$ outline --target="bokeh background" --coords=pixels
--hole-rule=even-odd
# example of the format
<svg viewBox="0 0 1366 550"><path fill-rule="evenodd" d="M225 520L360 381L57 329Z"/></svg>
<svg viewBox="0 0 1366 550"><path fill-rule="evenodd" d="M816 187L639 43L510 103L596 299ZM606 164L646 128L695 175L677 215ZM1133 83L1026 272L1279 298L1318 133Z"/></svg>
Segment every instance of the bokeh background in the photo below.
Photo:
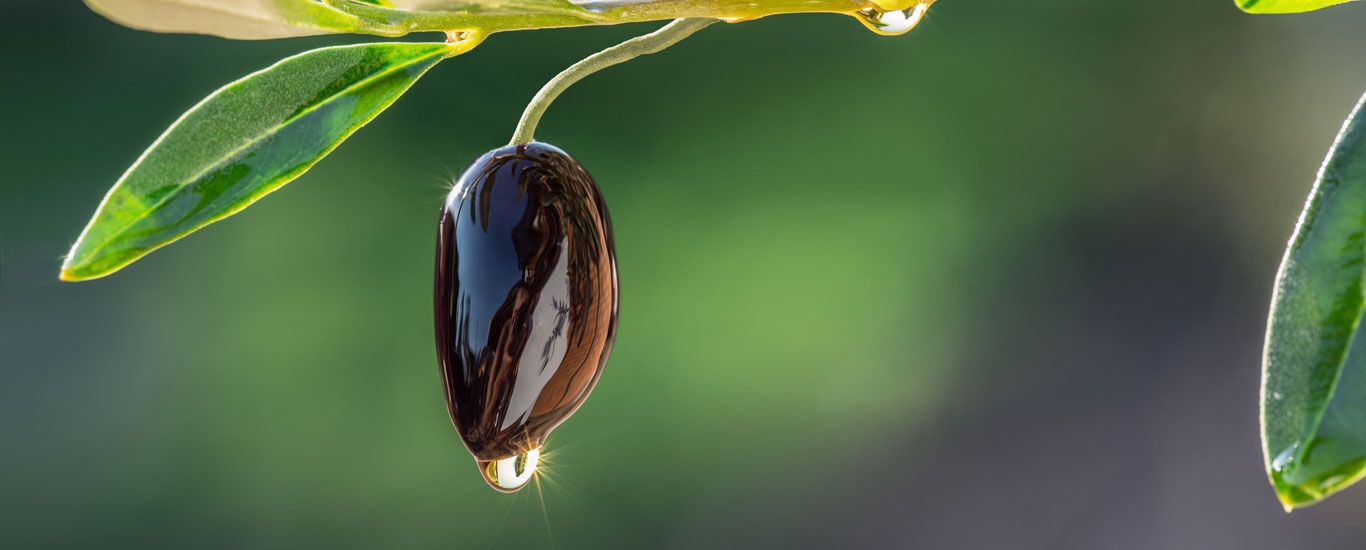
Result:
<svg viewBox="0 0 1366 550"><path fill-rule="evenodd" d="M479 154L505 142L527 98L561 67L652 25L503 34L434 70L397 104L307 174L243 213L203 230L106 279L72 285L55 279L60 259L115 178L183 111L222 84L303 49L365 39L334 37L252 42L134 32L101 19L74 0L4 0L0 110L0 547L727 548L1359 548L1366 544L1366 487L1286 516L1262 473L1256 415L1260 348L1273 274L1320 160L1366 82L1366 5L1281 17L1241 15L1230 1L942 0L911 35L879 38L846 16L784 16L711 28L668 51L596 75L567 92L550 110L537 136L575 154L597 177L615 218L623 301L617 349L592 399L552 437L542 490L502 496L485 487L447 419L434 360L430 298L437 208L451 179Z"/></svg>

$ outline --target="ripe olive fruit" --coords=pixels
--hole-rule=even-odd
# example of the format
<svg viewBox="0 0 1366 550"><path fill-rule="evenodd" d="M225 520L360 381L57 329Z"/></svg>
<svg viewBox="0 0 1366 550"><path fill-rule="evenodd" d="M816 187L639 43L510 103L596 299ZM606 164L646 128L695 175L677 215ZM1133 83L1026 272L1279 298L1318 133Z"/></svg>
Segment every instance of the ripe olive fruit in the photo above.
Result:
<svg viewBox="0 0 1366 550"><path fill-rule="evenodd" d="M460 177L446 199L439 218L434 301L437 351L449 414L467 449L473 454L486 481L498 491L515 492L532 479L546 436L581 405L596 384L611 351L617 326L619 294L613 236L606 206L591 176L575 159L552 145L532 142L499 148L482 155Z"/></svg>

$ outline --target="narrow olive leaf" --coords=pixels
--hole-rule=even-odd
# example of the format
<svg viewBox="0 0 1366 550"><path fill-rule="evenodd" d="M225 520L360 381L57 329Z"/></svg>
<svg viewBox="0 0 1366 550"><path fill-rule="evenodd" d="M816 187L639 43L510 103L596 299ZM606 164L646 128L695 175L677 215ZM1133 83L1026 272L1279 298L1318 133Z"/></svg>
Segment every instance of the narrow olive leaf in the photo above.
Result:
<svg viewBox="0 0 1366 550"><path fill-rule="evenodd" d="M1360 101L1340 132L1319 173L1281 265L1273 295L1262 370L1261 413L1264 458L1270 480L1287 511L1316 502L1352 484L1366 474L1366 337L1359 337L1366 299L1363 294L1363 279L1366 275L1366 117Z"/></svg>
<svg viewBox="0 0 1366 550"><path fill-rule="evenodd" d="M364 32L368 24L355 16L344 13L318 0L83 0L92 10L122 25L141 30L161 32L207 34L236 39L265 39L342 32ZM371 0L364 3L387 6L387 2Z"/></svg>
<svg viewBox="0 0 1366 550"><path fill-rule="evenodd" d="M1335 5L1349 2L1354 0L1236 0L1239 7L1243 10L1250 13L1274 14L1281 13L1295 13L1311 11Z"/></svg>
<svg viewBox="0 0 1366 550"><path fill-rule="evenodd" d="M83 280L107 275L159 247L240 210L306 171L356 130L383 111L439 60L465 52L479 42L478 37L453 44L385 43L323 48L299 54L219 89L183 115L127 171L110 190L67 257L60 274L62 280Z"/></svg>

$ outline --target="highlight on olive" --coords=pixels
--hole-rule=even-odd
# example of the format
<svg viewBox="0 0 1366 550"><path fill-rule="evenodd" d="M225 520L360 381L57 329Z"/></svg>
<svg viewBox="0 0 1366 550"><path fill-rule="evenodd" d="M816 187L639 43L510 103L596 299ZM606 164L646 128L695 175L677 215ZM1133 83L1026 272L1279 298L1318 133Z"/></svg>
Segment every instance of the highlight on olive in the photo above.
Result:
<svg viewBox="0 0 1366 550"><path fill-rule="evenodd" d="M440 210L434 300L437 353L448 411L463 442L491 487L503 492L514 492L533 479L547 435L581 406L594 387L610 355L617 326L619 290L612 230L605 203L593 179L575 159L554 146L534 141L500 148L482 155L461 175Z"/></svg>

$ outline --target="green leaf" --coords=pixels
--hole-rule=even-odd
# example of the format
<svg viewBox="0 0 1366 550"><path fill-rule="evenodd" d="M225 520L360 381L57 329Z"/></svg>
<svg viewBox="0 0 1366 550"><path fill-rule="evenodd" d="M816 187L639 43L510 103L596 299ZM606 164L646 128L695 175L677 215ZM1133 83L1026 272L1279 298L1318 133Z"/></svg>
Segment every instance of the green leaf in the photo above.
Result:
<svg viewBox="0 0 1366 550"><path fill-rule="evenodd" d="M1323 165L1280 268L1273 296L1263 363L1261 414L1264 456L1269 477L1287 511L1316 502L1352 484L1366 474L1366 336L1359 336L1366 307L1363 284L1366 273L1366 116L1359 102L1335 141Z"/></svg>
<svg viewBox="0 0 1366 550"><path fill-rule="evenodd" d="M356 130L383 111L439 60L467 51L480 41L476 38L452 44L386 43L323 48L299 54L221 88L180 117L129 169L110 190L62 265L62 280L83 280L107 275L155 249L240 210L306 171Z"/></svg>
<svg viewBox="0 0 1366 550"><path fill-rule="evenodd" d="M1236 0L1239 7L1245 11L1252 13L1274 14L1279 13L1294 13L1311 11L1335 5L1349 2L1354 0Z"/></svg>

